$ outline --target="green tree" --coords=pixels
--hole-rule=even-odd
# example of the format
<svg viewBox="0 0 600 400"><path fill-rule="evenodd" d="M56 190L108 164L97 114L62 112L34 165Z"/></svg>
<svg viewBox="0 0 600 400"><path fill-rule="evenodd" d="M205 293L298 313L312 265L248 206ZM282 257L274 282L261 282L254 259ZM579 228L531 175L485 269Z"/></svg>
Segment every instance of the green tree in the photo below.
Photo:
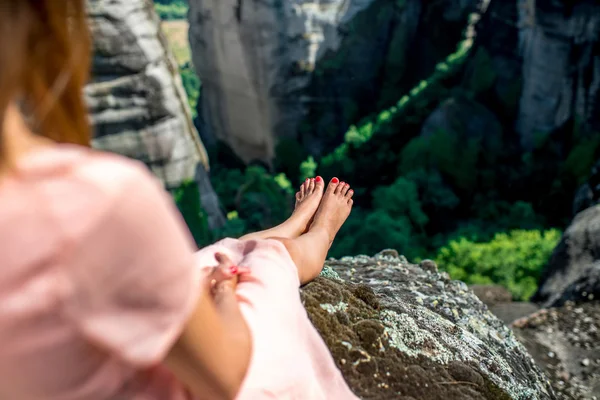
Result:
<svg viewBox="0 0 600 400"><path fill-rule="evenodd" d="M450 242L438 251L436 261L441 269L448 271L452 278L460 280L473 284L483 284L494 283L499 284L507 288L516 300L527 300L537 289L537 283L543 268L560 238L561 234L558 230L538 231L515 230L507 233L497 233L491 241L483 243L474 242L464 237Z"/></svg>
<svg viewBox="0 0 600 400"><path fill-rule="evenodd" d="M187 0L155 0L155 9L157 13L161 19L166 20L185 19L187 16L188 8L189 8Z"/></svg>
<svg viewBox="0 0 600 400"><path fill-rule="evenodd" d="M315 161L313 157L314 156L309 156L308 159L302 162L299 167L300 171L299 177L301 181L303 181L307 178L315 177L316 176L316 172L318 165Z"/></svg>
<svg viewBox="0 0 600 400"><path fill-rule="evenodd" d="M205 211L201 208L200 196L197 185L193 180L185 182L178 188L174 190L172 194L175 202L184 219L198 246L203 246L209 244L212 239L212 234L208 226L208 221Z"/></svg>
<svg viewBox="0 0 600 400"><path fill-rule="evenodd" d="M372 255L386 248L396 249L409 258L415 257L420 253L419 238L413 231L411 223L407 217L393 218L385 210L377 210L373 212L367 213L359 209L355 209L348 220L342 228L331 249L330 256L339 257L362 254Z"/></svg>
<svg viewBox="0 0 600 400"><path fill-rule="evenodd" d="M282 222L291 214L293 203L293 195L294 191L291 184L284 174L273 175L268 173L262 166L250 166L244 171L237 169L216 169L213 173L213 185L225 209L229 212L236 211L239 219L243 222L246 232L250 232L269 228Z"/></svg>
<svg viewBox="0 0 600 400"><path fill-rule="evenodd" d="M416 185L414 182L403 177L399 177L391 186L377 188L373 193L373 205L376 210L380 210L386 212L390 218L397 220L405 218L418 230L422 230L428 221L427 215L423 212Z"/></svg>
<svg viewBox="0 0 600 400"><path fill-rule="evenodd" d="M196 118L197 114L197 104L200 94L201 87L201 83L192 66L189 62L180 67L180 73L182 80L183 85L187 95L190 108L191 109L193 118Z"/></svg>

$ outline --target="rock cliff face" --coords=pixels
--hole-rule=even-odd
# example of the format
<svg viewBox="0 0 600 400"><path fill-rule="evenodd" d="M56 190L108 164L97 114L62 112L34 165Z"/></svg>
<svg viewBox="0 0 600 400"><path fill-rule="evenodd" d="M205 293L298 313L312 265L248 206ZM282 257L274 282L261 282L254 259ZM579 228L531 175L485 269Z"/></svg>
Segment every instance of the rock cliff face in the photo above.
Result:
<svg viewBox="0 0 600 400"><path fill-rule="evenodd" d="M456 97L451 97L440 104L437 109L432 112L423 123L421 135L428 136L439 132L440 130L458 138L462 141L466 142L470 139L480 140L484 148L496 146L500 146L502 138L502 126L495 115L485 107L475 101L466 98Z"/></svg>
<svg viewBox="0 0 600 400"><path fill-rule="evenodd" d="M190 0L190 39L195 67L203 83L202 97L199 103L200 129L203 140L209 145L220 139L228 143L245 162L256 159L268 162L272 161L277 141L282 138L290 140L316 153L340 139L350 123L369 112L388 105L417 81L432 72L435 64L452 51L461 37L468 15L476 10L479 0L452 0L440 2L426 2L419 0L330 0L326 1L298 0L287 1L277 0L260 1L240 0Z"/></svg>
<svg viewBox="0 0 600 400"><path fill-rule="evenodd" d="M477 38L472 65L480 63L481 68L467 69L467 74L473 76L474 70L480 73L479 89L490 89L496 99L496 105L500 113L516 120L515 126L524 148L531 149L544 136L555 132L567 123L576 123L586 130L598 130L600 126L599 100L600 80L600 4L592 0L565 1L561 0L512 0L508 1L492 1L477 28Z"/></svg>
<svg viewBox="0 0 600 400"><path fill-rule="evenodd" d="M446 273L439 273L433 262L425 261L419 266L410 264L396 252L387 250L373 257L360 256L328 261L322 276L302 289L302 298L311 319L324 338L345 378L358 396L364 399L440 400L461 399L551 399L555 397L546 377L535 364L525 348L518 342L510 329L488 311L487 307L461 282L450 280Z"/></svg>
<svg viewBox="0 0 600 400"><path fill-rule="evenodd" d="M520 133L525 147L535 146L536 134L552 132L570 119L576 118L589 128L596 129L600 128L600 102L598 97L600 89L600 54L598 50L600 43L600 4L593 0L583 1L530 0L520 2L519 21L521 25L520 40L520 47L523 57L523 91L521 97L517 129Z"/></svg>
<svg viewBox="0 0 600 400"><path fill-rule="evenodd" d="M576 214L592 206L600 203L600 160L593 167L590 175L587 181L577 192L573 205L573 212Z"/></svg>
<svg viewBox="0 0 600 400"><path fill-rule="evenodd" d="M584 302L600 298L600 204L589 208L579 213L565 232L560 242L554 251L548 264L545 269L540 282L538 291L532 300L547 306L561 306L567 301Z"/></svg>
<svg viewBox="0 0 600 400"><path fill-rule="evenodd" d="M196 179L201 188L202 203L209 215L211 226L219 226L223 219L216 196L207 178L208 158L191 120L191 114L176 65L160 29L160 23L150 0L88 0L88 11L94 42L94 53L91 83L86 87L85 92L95 130L93 144L96 148L121 154L144 162L164 183L167 188L175 188L185 180Z"/></svg>

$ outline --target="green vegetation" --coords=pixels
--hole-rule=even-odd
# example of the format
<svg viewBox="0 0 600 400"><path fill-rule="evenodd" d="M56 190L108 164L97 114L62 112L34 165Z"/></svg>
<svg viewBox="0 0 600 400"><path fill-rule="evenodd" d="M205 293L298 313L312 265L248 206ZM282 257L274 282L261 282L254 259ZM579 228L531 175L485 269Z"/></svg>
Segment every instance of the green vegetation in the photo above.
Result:
<svg viewBox="0 0 600 400"><path fill-rule="evenodd" d="M413 120L420 123L429 115L442 99L450 96L450 91L445 87L444 82L452 78L459 72L460 68L467 56L470 48L469 42L464 41L459 44L456 52L452 54L443 62L437 65L434 74L427 80L421 82L406 95L402 97L395 105L383 111L376 115L367 117L357 126L351 126L345 136L345 142L338 147L330 154L324 157L322 161L324 168L338 169L341 163L346 163L350 152L358 150L375 136L396 136L399 127L406 124L407 120Z"/></svg>
<svg viewBox="0 0 600 400"><path fill-rule="evenodd" d="M205 246L224 237L239 237L247 233L266 229L278 224L283 221L291 214L293 203L293 194L290 182L281 174L274 177L266 173L264 168L256 166L251 166L244 171L223 169L214 171L215 190L223 201L223 206L227 213L227 223L222 229L215 231L209 230L206 214L202 208L197 185L193 181L187 182L172 193L174 199L198 246Z"/></svg>
<svg viewBox="0 0 600 400"><path fill-rule="evenodd" d="M196 118L197 114L197 103L200 95L201 85L200 81L193 68L189 62L184 65L180 66L180 72L182 80L183 85L187 95L188 100L191 110L193 118Z"/></svg>
<svg viewBox="0 0 600 400"><path fill-rule="evenodd" d="M178 189L174 190L172 194L175 202L179 209L195 240L200 247L210 243L210 239L212 238L212 234L208 226L207 218L205 213L201 206L198 188L194 181L189 181L182 184Z"/></svg>
<svg viewBox="0 0 600 400"><path fill-rule="evenodd" d="M215 168L212 173L212 179L214 187L227 213L236 212L234 220L239 225L243 223L244 232L251 232L270 228L282 222L291 214L293 203L293 191L290 183L284 175L280 174L275 176L268 174L264 168L259 166L250 166L243 171L236 169L225 169Z"/></svg>
<svg viewBox="0 0 600 400"><path fill-rule="evenodd" d="M537 291L537 283L543 268L560 238L560 232L556 230L541 231L537 230L528 231L522 230L516 230L505 233L497 233L491 241L484 243L477 243L464 238L451 241L448 245L441 248L436 258L436 262L451 275L453 279L458 279L470 284L485 284L498 283L508 288L516 300L526 300Z"/></svg>
<svg viewBox="0 0 600 400"><path fill-rule="evenodd" d="M166 20L170 20L183 19L187 17L188 8L189 8L187 0L155 0L155 8L157 12L161 19Z"/></svg>
<svg viewBox="0 0 600 400"><path fill-rule="evenodd" d="M249 232L268 228L281 222L291 214L295 189L304 178L320 175L326 180L336 176L351 183L355 192L354 210L331 248L332 257L361 254L373 254L385 248L394 248L414 262L425 257L433 258L455 278L471 283L497 283L509 288L515 299L526 300L536 289L537 279L560 235L556 227L565 227L569 220L573 194L586 177L594 161L600 158L600 136L584 132L576 122L559 135L540 135L536 148L527 152L521 150L513 127L521 81L496 88L497 75L490 55L482 47L470 55L470 43L465 41L443 62L438 65L430 78L421 82L393 105L376 114L367 116L348 129L343 142L326 154L310 154L299 141L287 138L278 143L272 170L256 165L246 166L222 145L210 150L213 185L228 216L228 224L217 233L208 230L204 213L198 207L197 189L186 187L176 193L176 200L198 243L204 245L225 236L237 237ZM189 63L180 66L183 80L193 111L200 91L200 84ZM448 124L441 124L425 134L423 128L425 120L442 107ZM489 129L473 128L469 122L478 118L487 120ZM350 102L342 112L356 114L361 111ZM502 121L488 110L501 107ZM344 54L328 60L333 66ZM452 111L453 103L457 109L468 110L462 114Z"/></svg>

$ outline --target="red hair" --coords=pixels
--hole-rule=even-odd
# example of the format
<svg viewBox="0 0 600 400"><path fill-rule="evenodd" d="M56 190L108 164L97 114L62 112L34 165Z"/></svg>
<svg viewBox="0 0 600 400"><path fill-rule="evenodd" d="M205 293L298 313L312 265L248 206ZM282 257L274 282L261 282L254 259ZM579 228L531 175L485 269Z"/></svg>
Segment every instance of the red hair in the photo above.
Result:
<svg viewBox="0 0 600 400"><path fill-rule="evenodd" d="M3 0L0 4L0 126L2 128L7 108L13 102L19 103L34 132L59 142L64 142L90 146L90 129L87 112L83 96L83 88L88 79L90 62L91 42L83 0ZM5 158L4 149L0 147L0 159Z"/></svg>

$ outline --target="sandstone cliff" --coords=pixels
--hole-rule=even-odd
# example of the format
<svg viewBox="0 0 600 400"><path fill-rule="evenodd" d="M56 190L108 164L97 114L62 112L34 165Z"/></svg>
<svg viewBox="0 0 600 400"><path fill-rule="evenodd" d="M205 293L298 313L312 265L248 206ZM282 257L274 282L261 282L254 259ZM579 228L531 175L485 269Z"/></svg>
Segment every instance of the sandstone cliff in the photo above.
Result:
<svg viewBox="0 0 600 400"><path fill-rule="evenodd" d="M268 162L272 161L277 141L282 138L289 139L314 153L338 143L350 123L370 112L390 104L403 92L432 72L436 63L454 50L462 35L468 15L476 9L479 0L431 2L416 0L349 0L309 1L190 0L190 39L195 67L203 83L202 99L199 103L200 131L203 139L209 146L219 139L228 143L245 162L256 159Z"/></svg>
<svg viewBox="0 0 600 400"><path fill-rule="evenodd" d="M88 0L88 11L94 42L94 53L91 83L86 87L85 92L95 130L93 144L96 148L121 154L144 162L169 190L178 186L184 181L194 179L198 182L203 205L209 216L209 224L214 227L221 226L223 219L218 202L207 175L208 160L205 150L193 125L187 100L175 62L160 30L160 22L153 9L153 3L149 0Z"/></svg>

